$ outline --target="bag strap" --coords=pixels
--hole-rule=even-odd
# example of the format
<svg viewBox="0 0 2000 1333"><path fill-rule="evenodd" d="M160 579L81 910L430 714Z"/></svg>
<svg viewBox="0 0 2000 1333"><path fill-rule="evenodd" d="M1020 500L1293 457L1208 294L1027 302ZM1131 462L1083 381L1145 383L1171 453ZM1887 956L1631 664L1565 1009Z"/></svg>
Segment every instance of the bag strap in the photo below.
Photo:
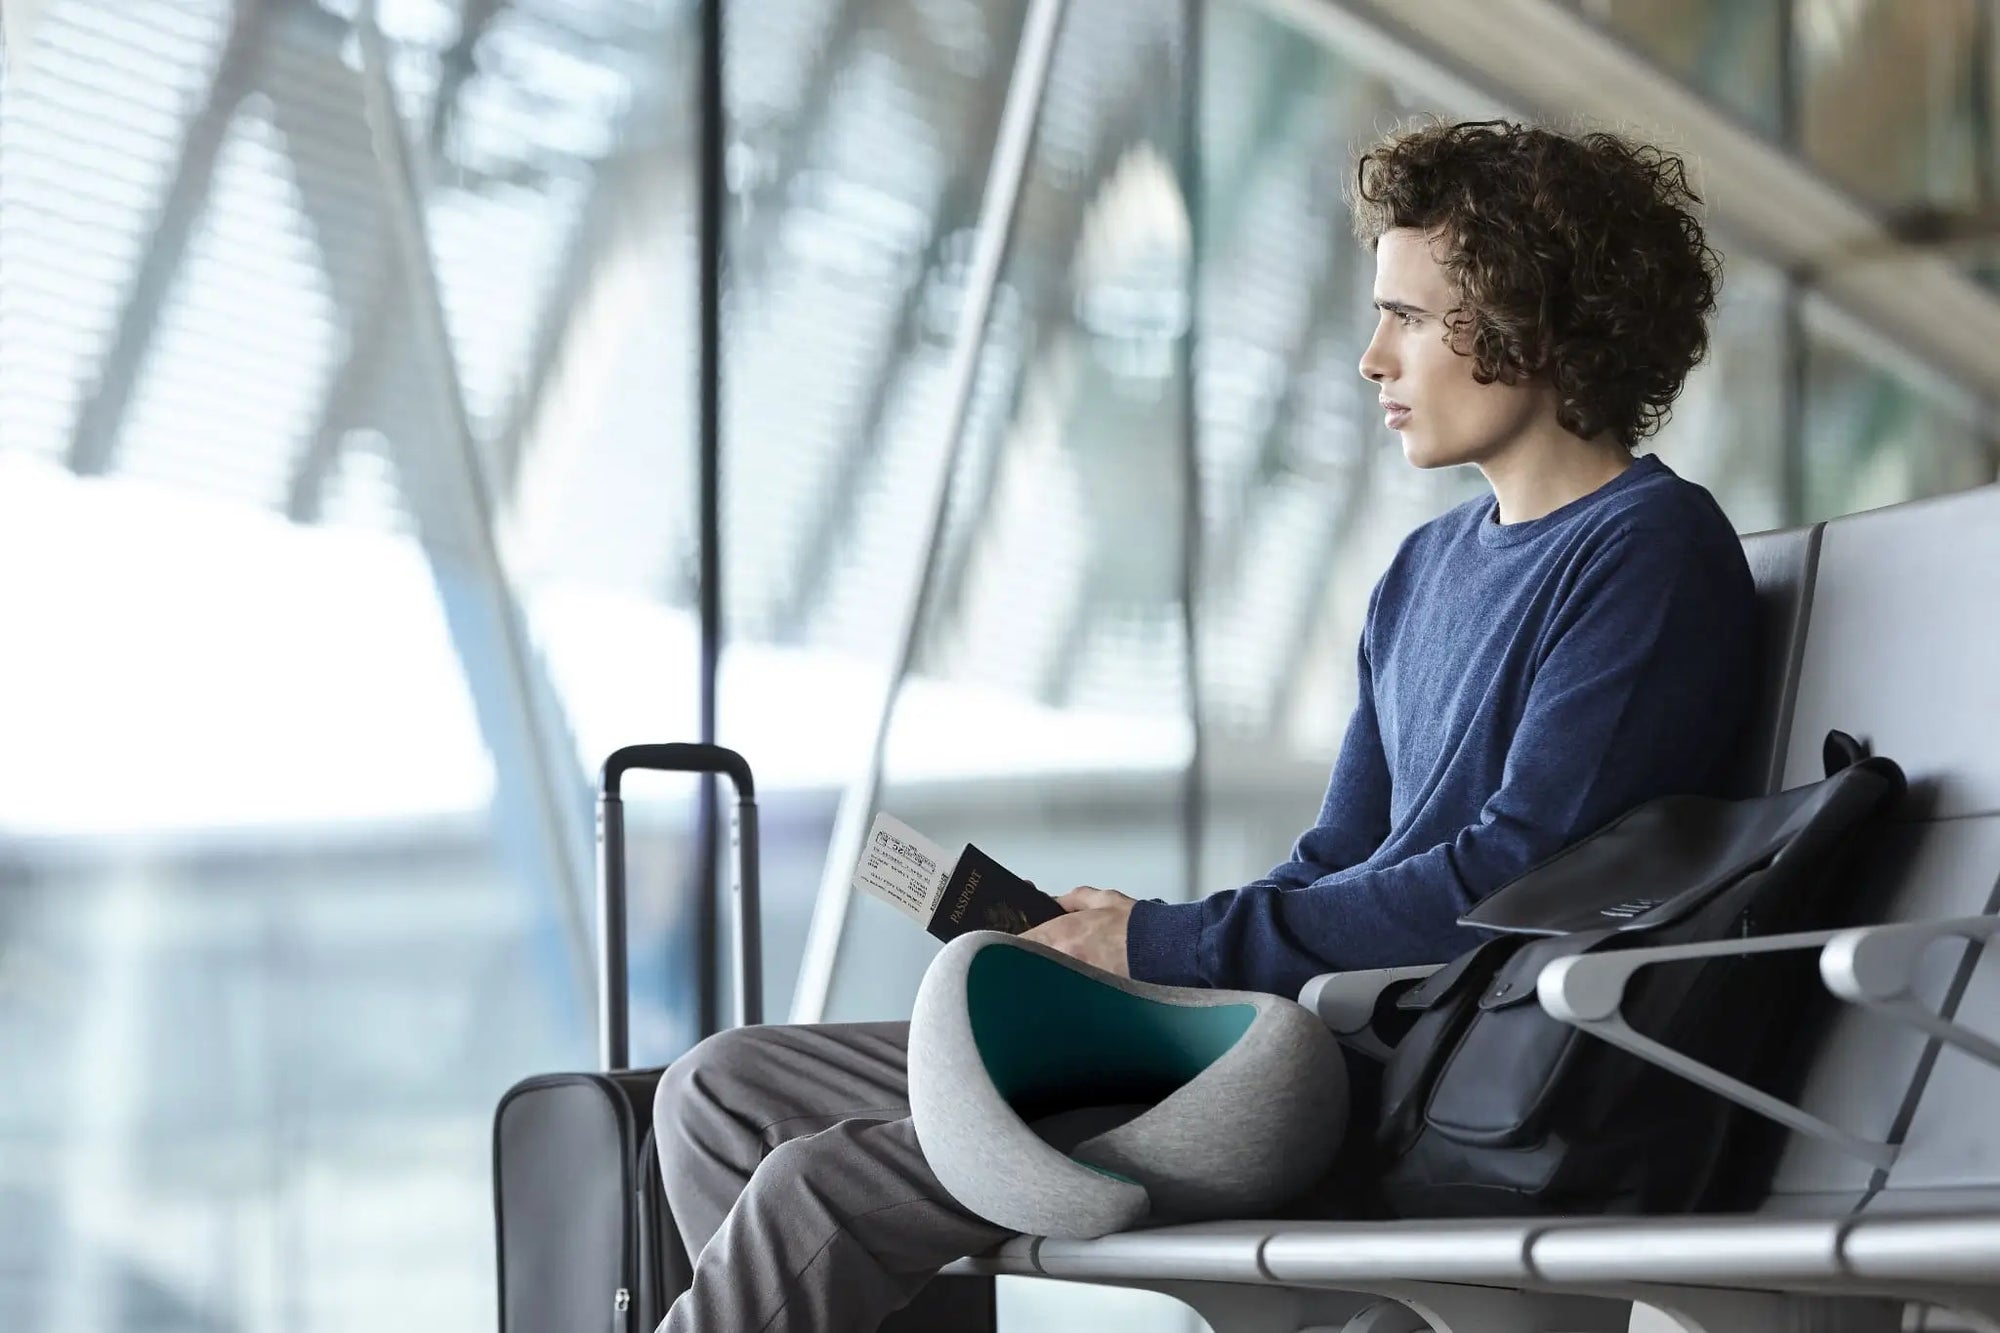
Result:
<svg viewBox="0 0 2000 1333"><path fill-rule="evenodd" d="M1482 989L1493 973L1521 942L1520 936L1503 935L1489 938L1445 965L1415 986L1408 988L1395 1001L1396 1008L1403 1011L1426 1011L1437 1007L1466 988Z"/></svg>

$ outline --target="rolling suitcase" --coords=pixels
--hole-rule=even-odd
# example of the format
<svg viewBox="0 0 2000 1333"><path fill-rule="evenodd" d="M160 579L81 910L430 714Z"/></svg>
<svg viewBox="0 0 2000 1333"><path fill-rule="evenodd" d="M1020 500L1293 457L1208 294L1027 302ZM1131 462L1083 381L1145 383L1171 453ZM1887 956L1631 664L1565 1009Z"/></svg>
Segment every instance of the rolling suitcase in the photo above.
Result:
<svg viewBox="0 0 2000 1333"><path fill-rule="evenodd" d="M727 774L735 785L738 811L733 822L736 974L739 1018L759 1022L760 972L756 806L749 766L733 751L708 744L664 744L624 747L609 756L602 771L598 807L598 884L599 1072L546 1074L526 1078L509 1089L495 1110L493 1165L501 1333L573 1333L577 1330L650 1333L688 1279L662 1193L651 1124L654 1094L662 1069L628 1069L624 838L620 778L630 769Z"/></svg>
<svg viewBox="0 0 2000 1333"><path fill-rule="evenodd" d="M609 756L602 771L598 807L598 880L599 1072L535 1075L510 1087L496 1109L492 1138L500 1333L573 1333L577 1330L651 1333L690 1277L664 1198L651 1122L654 1094L663 1069L629 1069L626 961L624 835L620 778L630 770L728 774L738 797L732 829L735 972L739 1021L760 1022L761 988L757 818L751 772L740 754L703 743L627 746ZM959 1277L933 1282L907 1307L884 1322L881 1333L988 1333L997 1323L992 1279Z"/></svg>

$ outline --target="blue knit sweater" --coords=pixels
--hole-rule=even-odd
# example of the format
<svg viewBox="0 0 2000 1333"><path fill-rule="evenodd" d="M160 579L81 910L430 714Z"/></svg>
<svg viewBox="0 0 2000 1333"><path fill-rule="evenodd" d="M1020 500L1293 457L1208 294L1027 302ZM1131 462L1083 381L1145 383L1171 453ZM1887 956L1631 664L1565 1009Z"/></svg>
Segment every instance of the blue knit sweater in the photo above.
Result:
<svg viewBox="0 0 2000 1333"><path fill-rule="evenodd" d="M1661 794L1723 792L1755 689L1757 642L1755 593L1738 538L1710 494L1648 455L1599 489L1534 521L1499 525L1492 496L1460 505L1408 536L1372 594L1359 648L1358 696L1317 821L1267 878L1190 903L1139 902L1129 918L1128 967L1137 980L1294 994L1315 973L1446 961L1481 938L1455 920L1485 895L1632 806Z"/></svg>

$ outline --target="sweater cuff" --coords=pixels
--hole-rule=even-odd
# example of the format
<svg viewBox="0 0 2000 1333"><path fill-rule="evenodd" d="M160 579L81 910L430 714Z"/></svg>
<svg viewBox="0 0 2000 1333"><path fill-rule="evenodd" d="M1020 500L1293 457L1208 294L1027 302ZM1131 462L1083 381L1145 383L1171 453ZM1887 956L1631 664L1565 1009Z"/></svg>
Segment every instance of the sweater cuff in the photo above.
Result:
<svg viewBox="0 0 2000 1333"><path fill-rule="evenodd" d="M1199 948L1205 917L1201 902L1169 903L1152 900L1137 901L1127 919L1127 971L1133 980L1169 985L1208 986L1200 971Z"/></svg>

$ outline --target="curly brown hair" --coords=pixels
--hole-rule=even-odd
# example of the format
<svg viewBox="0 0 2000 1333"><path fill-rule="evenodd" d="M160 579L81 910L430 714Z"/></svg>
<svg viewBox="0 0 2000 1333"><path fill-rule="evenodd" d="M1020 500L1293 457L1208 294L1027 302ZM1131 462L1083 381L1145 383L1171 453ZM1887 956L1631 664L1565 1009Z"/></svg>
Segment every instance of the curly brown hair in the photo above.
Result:
<svg viewBox="0 0 2000 1333"><path fill-rule="evenodd" d="M1435 120L1390 137L1358 157L1351 200L1356 236L1372 250L1386 230L1412 228L1440 238L1444 266L1461 302L1443 320L1452 346L1474 357L1477 382L1511 384L1544 375L1559 392L1559 424L1584 439L1609 431L1629 448L1660 428L1691 369L1708 350L1707 324L1721 283L1721 261L1689 206L1700 204L1680 157L1600 131L1578 136L1499 120L1450 124Z"/></svg>

